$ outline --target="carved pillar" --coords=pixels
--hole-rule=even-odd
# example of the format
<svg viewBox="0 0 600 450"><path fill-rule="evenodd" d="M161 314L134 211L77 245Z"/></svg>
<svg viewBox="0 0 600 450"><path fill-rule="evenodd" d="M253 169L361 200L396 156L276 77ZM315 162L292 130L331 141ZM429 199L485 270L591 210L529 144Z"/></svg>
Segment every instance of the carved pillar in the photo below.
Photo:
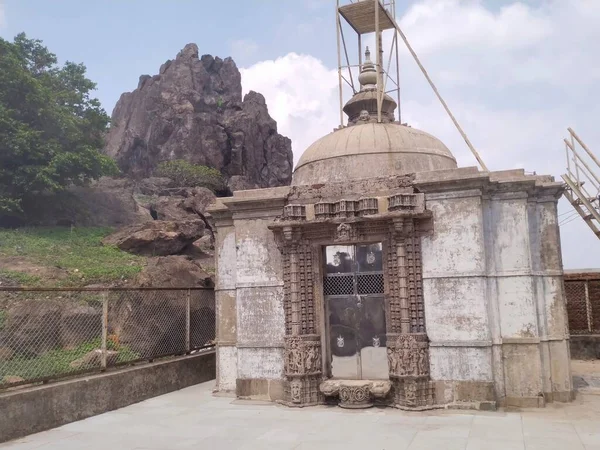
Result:
<svg viewBox="0 0 600 450"><path fill-rule="evenodd" d="M321 403L321 395L318 389L322 373L322 360L321 337L316 332L314 298L313 285L312 248L302 237L302 229L291 227L284 227L278 237L279 247L283 255L284 269L284 305L286 328L286 335L284 339L285 351L285 374L287 379L284 398L287 403L292 406L306 406Z"/></svg>
<svg viewBox="0 0 600 450"><path fill-rule="evenodd" d="M394 405L400 408L419 409L434 404L434 391L429 378L429 346L425 328L422 286L420 248L419 238L416 233L413 219L395 219L391 227L387 278L390 289L389 297L391 316L391 324L388 328L387 347L390 380L392 381L394 390Z"/></svg>

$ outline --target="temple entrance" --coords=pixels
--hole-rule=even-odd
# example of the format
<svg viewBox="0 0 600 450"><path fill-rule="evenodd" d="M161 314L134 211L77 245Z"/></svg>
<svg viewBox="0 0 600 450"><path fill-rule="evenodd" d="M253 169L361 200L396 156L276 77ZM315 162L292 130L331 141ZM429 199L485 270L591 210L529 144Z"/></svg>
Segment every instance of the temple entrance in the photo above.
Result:
<svg viewBox="0 0 600 450"><path fill-rule="evenodd" d="M351 379L388 380L389 374L386 346L386 325L384 295L383 256L381 243L354 245L337 245L324 247L324 291L328 348L329 376L338 379Z"/></svg>

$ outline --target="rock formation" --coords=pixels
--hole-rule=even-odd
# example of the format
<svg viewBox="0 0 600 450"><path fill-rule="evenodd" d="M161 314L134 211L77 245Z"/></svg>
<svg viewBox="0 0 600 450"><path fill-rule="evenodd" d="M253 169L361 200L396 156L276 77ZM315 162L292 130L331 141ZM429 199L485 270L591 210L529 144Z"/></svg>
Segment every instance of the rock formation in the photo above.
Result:
<svg viewBox="0 0 600 450"><path fill-rule="evenodd" d="M175 159L180 159L218 169L228 178L234 177L235 185L266 187L290 184L293 165L291 140L277 133L277 123L269 116L264 97L256 92L250 92L242 99L241 75L232 58L221 59L207 54L199 58L196 44L188 44L173 61L167 61L156 76L141 75L137 90L122 95L113 112L111 128L108 134L105 152L116 159L122 170L128 174L143 177L151 176L158 162Z"/></svg>

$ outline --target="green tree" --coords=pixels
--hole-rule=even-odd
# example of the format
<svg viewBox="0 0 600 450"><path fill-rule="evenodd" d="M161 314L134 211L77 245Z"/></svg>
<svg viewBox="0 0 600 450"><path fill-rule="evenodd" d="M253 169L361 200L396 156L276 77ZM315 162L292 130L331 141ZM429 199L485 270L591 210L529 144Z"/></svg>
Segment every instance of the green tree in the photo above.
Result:
<svg viewBox="0 0 600 450"><path fill-rule="evenodd" d="M192 164L184 160L174 160L162 162L158 165L154 175L169 178L174 181L177 186L194 187L206 187L214 192L218 192L226 188L226 183L221 173L216 169L201 165Z"/></svg>
<svg viewBox="0 0 600 450"><path fill-rule="evenodd" d="M56 57L38 40L29 39L22 32L11 42L0 38L0 215L8 215L21 213L24 200L43 192L58 192L73 184L81 185L105 175L116 174L118 170L114 161L100 152L103 146L103 137L110 120L98 100L89 96L97 85L85 77L85 65L68 62L59 67Z"/></svg>

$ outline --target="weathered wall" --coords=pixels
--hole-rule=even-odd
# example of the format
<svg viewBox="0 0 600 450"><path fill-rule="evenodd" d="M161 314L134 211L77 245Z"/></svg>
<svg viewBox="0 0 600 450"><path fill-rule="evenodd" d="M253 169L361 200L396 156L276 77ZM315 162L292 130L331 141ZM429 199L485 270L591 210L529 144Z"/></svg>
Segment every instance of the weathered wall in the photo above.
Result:
<svg viewBox="0 0 600 450"><path fill-rule="evenodd" d="M60 426L72 422L130 405L150 398L214 379L215 375L215 353L211 352L203 354L183 357L167 361L154 363L88 377L59 382L37 387L7 392L0 394L0 442L6 441Z"/></svg>
<svg viewBox="0 0 600 450"><path fill-rule="evenodd" d="M426 207L433 212L434 234L423 239L422 245L423 259L423 279L426 322L430 345L431 378L435 381L476 381L484 384L493 382L491 355L491 338L486 299L485 254L481 192L469 191L427 194ZM448 397L447 401L459 400Z"/></svg>
<svg viewBox="0 0 600 450"><path fill-rule="evenodd" d="M217 390L222 391L235 391L239 397L265 398L277 400L283 397L283 354L285 327L283 304L283 271L280 252L268 227L281 213L284 200L281 193L288 194L288 188L259 191L266 198L253 198L253 191L238 192L210 210L217 220L217 305L222 308L218 323L218 361Z"/></svg>
<svg viewBox="0 0 600 450"><path fill-rule="evenodd" d="M216 224L218 228L215 234L216 276L215 296L216 308L217 365L216 382L216 389L224 392L235 391L237 372L237 325L236 290L236 240L233 222L230 217L218 218Z"/></svg>
<svg viewBox="0 0 600 450"><path fill-rule="evenodd" d="M547 191L539 193L532 189L538 180L525 180L516 172L497 173L493 177L500 187L474 181L474 174L459 174L461 170L438 174L438 183L431 182L423 175L421 190L426 191L426 206L434 215L434 230L432 235L423 239L423 270L426 319L431 348L430 353L432 379L446 389L438 389L447 401L465 400L469 391L483 390L486 384L493 383L496 400L501 404L524 406L538 406L546 400L569 400L572 394L562 281L562 266L556 208L558 188L549 182Z"/></svg>

